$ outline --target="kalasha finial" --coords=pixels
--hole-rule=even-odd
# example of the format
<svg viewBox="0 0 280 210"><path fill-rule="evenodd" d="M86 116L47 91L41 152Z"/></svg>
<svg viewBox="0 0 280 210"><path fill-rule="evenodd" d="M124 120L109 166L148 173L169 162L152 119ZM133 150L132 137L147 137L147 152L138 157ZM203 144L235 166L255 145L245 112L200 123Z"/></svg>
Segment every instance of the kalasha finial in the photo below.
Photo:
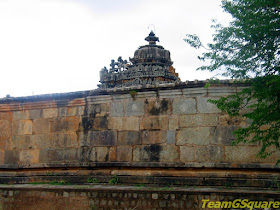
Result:
<svg viewBox="0 0 280 210"><path fill-rule="evenodd" d="M145 40L149 42L149 45L155 45L157 40L158 42L159 40L159 38L155 36L154 32L152 31L151 31L148 37L145 38Z"/></svg>

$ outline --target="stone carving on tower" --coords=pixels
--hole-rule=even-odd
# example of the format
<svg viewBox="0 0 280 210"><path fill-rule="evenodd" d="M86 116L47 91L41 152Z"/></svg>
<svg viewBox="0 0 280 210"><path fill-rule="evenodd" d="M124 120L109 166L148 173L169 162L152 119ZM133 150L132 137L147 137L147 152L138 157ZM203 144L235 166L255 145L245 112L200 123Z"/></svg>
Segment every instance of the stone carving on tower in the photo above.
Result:
<svg viewBox="0 0 280 210"><path fill-rule="evenodd" d="M160 40L155 35L153 31L151 31L148 37L144 39L150 43L148 45L140 46L135 52L133 58L129 58L130 63L126 61L128 60L123 60L121 56L119 57L117 61L111 59L110 69L108 70L105 66L100 72L100 83L97 87L104 89L119 87L141 86L152 85L167 83L173 83L180 80L172 65L173 63L171 60L169 51L164 49L162 46L156 44L156 42Z"/></svg>

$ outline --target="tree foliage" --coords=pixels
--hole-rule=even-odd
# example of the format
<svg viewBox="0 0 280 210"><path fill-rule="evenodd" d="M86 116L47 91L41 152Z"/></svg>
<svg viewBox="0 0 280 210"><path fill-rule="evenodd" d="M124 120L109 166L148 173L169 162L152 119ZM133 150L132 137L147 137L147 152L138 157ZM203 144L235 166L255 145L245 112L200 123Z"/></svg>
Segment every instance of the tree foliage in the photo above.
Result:
<svg viewBox="0 0 280 210"><path fill-rule="evenodd" d="M222 97L218 100L210 100L210 102L215 103L217 107L226 112L231 116L242 116L247 118L252 122L249 126L244 128L240 128L235 132L237 138L234 143L247 142L261 142L261 149L258 155L261 157L266 157L271 154L270 146L273 146L274 151L280 151L280 77L279 73L280 67L280 0L223 0L221 5L224 11L232 15L232 20L228 27L215 22L212 26L215 30L213 37L213 42L204 47L197 35L192 35L188 34L184 40L194 48L205 48L209 49L197 58L203 61L207 61L206 64L197 69L212 71L220 70L222 75L230 77L234 79L241 79L251 85L236 94L225 97Z"/></svg>

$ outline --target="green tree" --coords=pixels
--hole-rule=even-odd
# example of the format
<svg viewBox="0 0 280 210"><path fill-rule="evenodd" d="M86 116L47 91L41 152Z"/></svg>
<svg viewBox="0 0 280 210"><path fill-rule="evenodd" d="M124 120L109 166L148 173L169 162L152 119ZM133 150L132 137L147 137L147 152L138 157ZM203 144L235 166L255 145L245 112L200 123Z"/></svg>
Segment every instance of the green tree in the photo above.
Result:
<svg viewBox="0 0 280 210"><path fill-rule="evenodd" d="M221 5L224 10L232 16L232 20L228 26L224 26L215 22L212 26L215 30L213 37L213 42L204 47L197 35L193 35L187 34L185 41L193 47L198 49L202 47L208 50L198 57L201 61L206 61L206 65L200 66L197 70L220 71L223 76L227 76L249 84L251 85L236 94L225 97L222 97L218 100L210 100L210 102L216 104L218 108L226 112L232 117L241 116L250 119L251 123L247 128L240 128L235 132L237 139L232 143L237 144L241 142L261 142L261 148L257 156L263 157L267 157L274 151L280 151L280 78L279 74L280 50L280 0L223 0ZM280 158L276 163L280 162ZM243 110L246 106L246 111Z"/></svg>

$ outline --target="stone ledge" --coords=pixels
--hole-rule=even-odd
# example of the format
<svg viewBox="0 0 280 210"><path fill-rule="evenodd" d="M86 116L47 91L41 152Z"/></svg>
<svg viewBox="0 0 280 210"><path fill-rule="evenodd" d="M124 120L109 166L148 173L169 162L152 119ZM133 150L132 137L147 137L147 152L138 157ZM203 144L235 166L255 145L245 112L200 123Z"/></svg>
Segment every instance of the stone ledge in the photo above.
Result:
<svg viewBox="0 0 280 210"><path fill-rule="evenodd" d="M215 168L220 169L224 168L229 169L227 168L236 169L273 169L277 170L280 169L280 165L276 166L274 163L268 164L270 163L251 163L245 164L239 163L241 164L231 163L169 163L147 162L143 162L139 163L137 162L133 163L125 162L90 162L88 163L44 163L30 164L26 165L10 164L0 165L0 169L19 169L52 168L59 168L82 167L90 168L97 167L131 167L148 168L146 167L155 168Z"/></svg>
<svg viewBox="0 0 280 210"><path fill-rule="evenodd" d="M28 190L51 191L55 191L60 190L65 191L69 190L74 191L108 191L115 192L126 191L131 192L135 191L140 192L148 192L163 193L161 194L168 193L174 193L179 192L204 194L205 193L213 193L240 194L244 195L248 194L263 195L267 196L270 195L280 195L280 190L274 190L252 189L248 189L234 188L230 189L223 187L216 188L208 187L171 187L167 188L157 187L138 187L129 185L125 186L111 185L63 185L38 184L34 185L30 184L5 185L0 185L0 190Z"/></svg>

